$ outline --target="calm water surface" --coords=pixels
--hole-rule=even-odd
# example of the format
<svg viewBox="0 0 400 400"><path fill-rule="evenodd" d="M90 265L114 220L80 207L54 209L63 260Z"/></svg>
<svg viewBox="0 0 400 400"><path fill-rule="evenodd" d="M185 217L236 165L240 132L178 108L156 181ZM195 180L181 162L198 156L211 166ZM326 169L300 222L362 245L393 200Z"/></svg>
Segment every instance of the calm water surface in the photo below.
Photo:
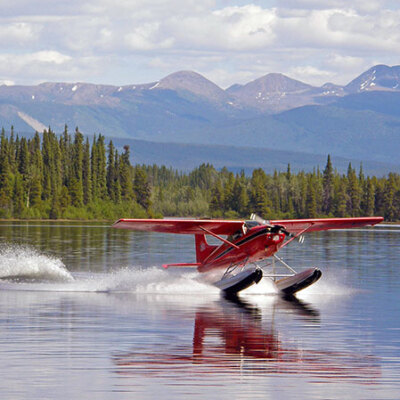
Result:
<svg viewBox="0 0 400 400"><path fill-rule="evenodd" d="M278 297L267 279L241 295L239 300L231 301L221 297L218 290L201 282L195 272L188 270L161 270L161 263L194 261L192 237L120 231L103 224L53 223L0 223L0 399L186 399L190 398L251 399L400 399L400 227L327 232L310 234L303 245L293 244L279 254L299 269L318 265L323 271L322 280L298 295L299 302L288 302Z"/></svg>

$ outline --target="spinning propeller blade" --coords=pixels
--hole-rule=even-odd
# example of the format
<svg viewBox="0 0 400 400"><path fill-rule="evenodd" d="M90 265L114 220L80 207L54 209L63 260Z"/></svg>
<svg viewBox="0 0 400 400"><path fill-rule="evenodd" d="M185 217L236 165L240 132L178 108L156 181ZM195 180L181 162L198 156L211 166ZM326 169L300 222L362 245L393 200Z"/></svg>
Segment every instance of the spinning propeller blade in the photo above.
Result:
<svg viewBox="0 0 400 400"><path fill-rule="evenodd" d="M265 220L256 214L254 213L252 213L250 217L250 220L253 220L257 222L262 225L270 225L269 221Z"/></svg>
<svg viewBox="0 0 400 400"><path fill-rule="evenodd" d="M293 235L285 229L284 228L282 225L271 225L270 221L268 220L266 220L254 213L252 213L250 217L250 219L255 221L262 225L266 225L276 229L276 231L280 231L286 235L286 236L290 237Z"/></svg>

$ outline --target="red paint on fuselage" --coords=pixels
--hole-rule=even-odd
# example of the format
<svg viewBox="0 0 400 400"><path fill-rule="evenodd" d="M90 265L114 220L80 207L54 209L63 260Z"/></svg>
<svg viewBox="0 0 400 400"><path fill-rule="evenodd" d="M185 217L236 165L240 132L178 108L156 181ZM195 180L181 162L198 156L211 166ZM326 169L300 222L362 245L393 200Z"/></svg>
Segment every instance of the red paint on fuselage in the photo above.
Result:
<svg viewBox="0 0 400 400"><path fill-rule="evenodd" d="M248 230L245 234L231 242L240 248L237 249L224 243L220 246L214 248L212 252L203 260L196 260L203 263L198 268L198 272L206 272L216 268L225 268L233 264L238 264L242 262L254 262L259 261L271 256L278 251L285 238L284 233L274 233L264 226L258 226Z"/></svg>

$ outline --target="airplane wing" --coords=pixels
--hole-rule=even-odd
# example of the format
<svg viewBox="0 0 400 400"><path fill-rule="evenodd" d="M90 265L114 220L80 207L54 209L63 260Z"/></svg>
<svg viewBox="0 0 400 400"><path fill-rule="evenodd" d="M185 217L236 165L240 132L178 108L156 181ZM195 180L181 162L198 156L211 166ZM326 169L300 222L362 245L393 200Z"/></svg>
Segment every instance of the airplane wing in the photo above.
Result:
<svg viewBox="0 0 400 400"><path fill-rule="evenodd" d="M136 231L146 231L166 233L185 234L204 234L210 232L217 235L230 235L242 229L244 221L211 220L171 219L121 219L113 224L114 228L135 230Z"/></svg>
<svg viewBox="0 0 400 400"><path fill-rule="evenodd" d="M246 221L234 220L218 220L208 219L204 220L190 219L177 219L121 219L113 224L113 228L165 233L184 234L199 234L210 233L218 235L230 235L242 229L243 225ZM283 225L287 231L294 233L320 231L332 229L346 229L374 225L383 221L383 217L362 217L360 218L301 219L297 220L271 220L268 224L275 225Z"/></svg>
<svg viewBox="0 0 400 400"><path fill-rule="evenodd" d="M323 231L333 229L344 229L368 226L377 224L383 221L383 217L361 217L357 218L338 218L316 219L283 220L272 220L268 222L272 225L283 225L289 233L297 234L303 232Z"/></svg>

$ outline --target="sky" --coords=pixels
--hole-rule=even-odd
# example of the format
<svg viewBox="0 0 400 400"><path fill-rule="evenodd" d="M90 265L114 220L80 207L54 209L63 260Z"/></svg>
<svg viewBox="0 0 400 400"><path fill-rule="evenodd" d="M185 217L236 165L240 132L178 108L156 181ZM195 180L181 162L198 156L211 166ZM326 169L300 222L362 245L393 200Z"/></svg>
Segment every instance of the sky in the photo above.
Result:
<svg viewBox="0 0 400 400"><path fill-rule="evenodd" d="M199 0L32 0L0 0L0 84L33 85L43 82L88 82L102 84L123 85L155 82L171 73L182 70L195 70L224 89L235 83L243 84L272 72L278 72L307 83L319 86L327 82L346 84L375 64L400 65L400 1L396 0Z"/></svg>

